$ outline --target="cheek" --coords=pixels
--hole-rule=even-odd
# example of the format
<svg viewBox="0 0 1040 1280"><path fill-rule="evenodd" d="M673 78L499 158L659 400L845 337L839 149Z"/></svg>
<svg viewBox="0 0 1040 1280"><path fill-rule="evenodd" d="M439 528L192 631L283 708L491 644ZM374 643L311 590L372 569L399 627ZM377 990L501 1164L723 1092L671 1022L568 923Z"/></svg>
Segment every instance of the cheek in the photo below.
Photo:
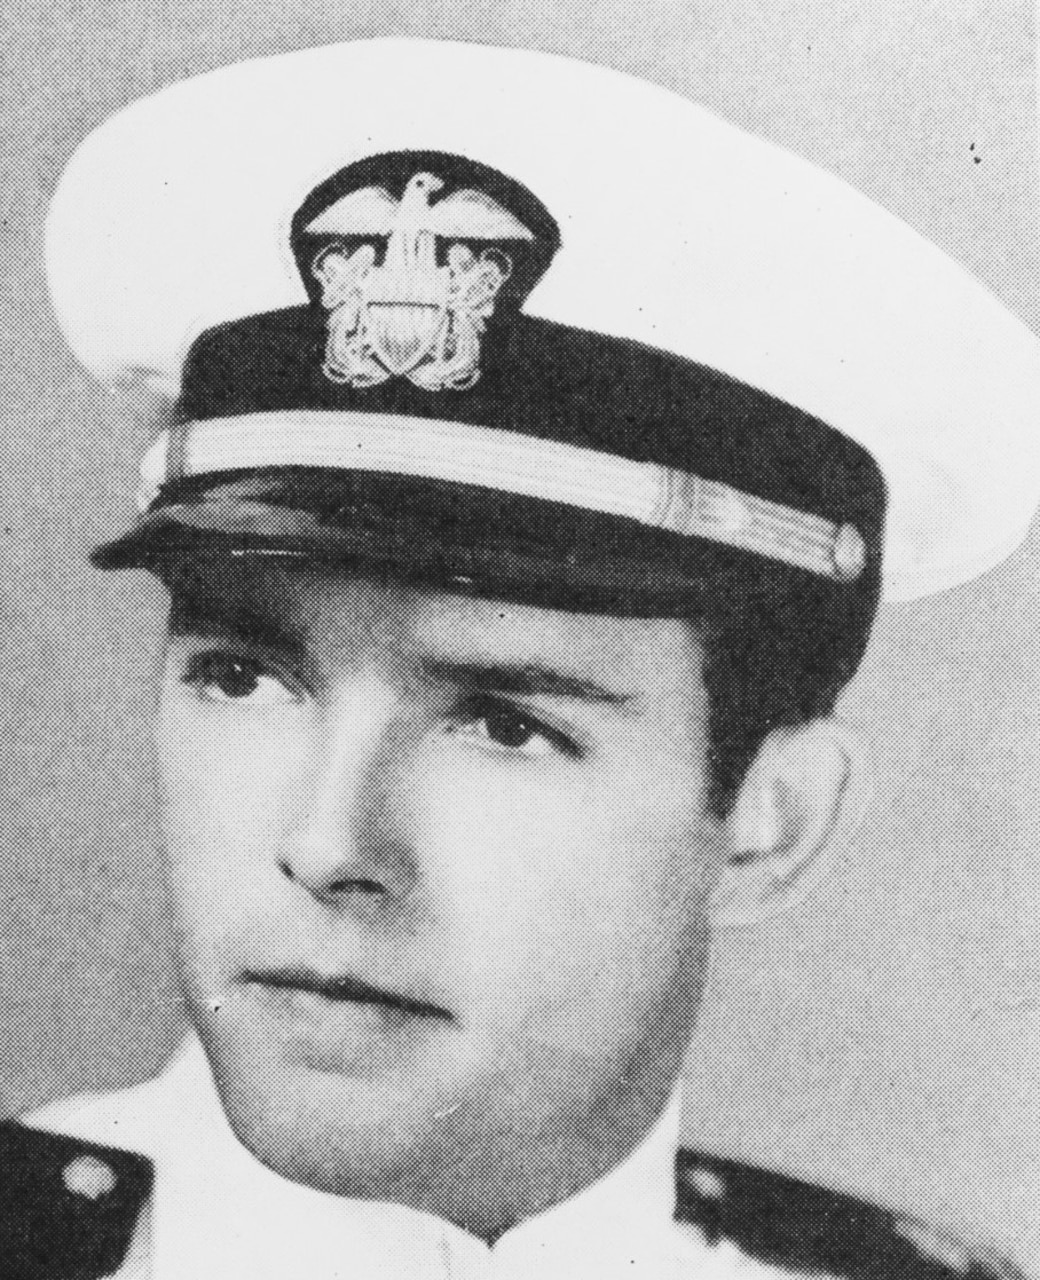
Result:
<svg viewBox="0 0 1040 1280"><path fill-rule="evenodd" d="M286 819L287 806L297 787L299 751L294 747L295 736L285 727L258 732L256 726L218 718L173 699L163 705L158 725L158 748L165 857L177 907L182 916L219 921L242 913L247 903L255 910L257 885L263 883L263 866L276 864L275 849Z"/></svg>
<svg viewBox="0 0 1040 1280"><path fill-rule="evenodd" d="M521 765L436 761L417 778L413 796L416 841L424 851L424 874L438 907L445 936L459 941L462 952L482 959L471 971L471 981L517 993L537 987L541 998L588 1000L600 989L604 1003L621 996L627 984L641 986L673 967L675 954L695 948L703 929L706 897L718 853L717 830L704 816L697 789L686 772L650 783L648 774L577 766L559 772Z"/></svg>
<svg viewBox="0 0 1040 1280"><path fill-rule="evenodd" d="M536 764L504 760L476 751L434 752L409 778L413 844L420 853L424 878L447 923L491 928L494 920L505 933L515 932L511 923L523 917L537 921L553 901L576 897L578 883L588 874L581 864L588 841L583 838L587 806L580 777Z"/></svg>

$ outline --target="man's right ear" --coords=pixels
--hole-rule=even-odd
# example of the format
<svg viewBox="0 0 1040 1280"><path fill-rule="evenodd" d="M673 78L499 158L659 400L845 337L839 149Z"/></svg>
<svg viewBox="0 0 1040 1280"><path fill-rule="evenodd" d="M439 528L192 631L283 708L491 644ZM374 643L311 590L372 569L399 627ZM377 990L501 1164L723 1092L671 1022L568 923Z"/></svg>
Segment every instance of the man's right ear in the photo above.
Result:
<svg viewBox="0 0 1040 1280"><path fill-rule="evenodd" d="M869 776L861 744L851 729L832 717L772 732L764 741L742 785L725 825L726 859L711 899L711 916L714 927L742 926L757 923L791 908L817 884L826 871L837 848L845 844L861 822L870 791Z"/></svg>

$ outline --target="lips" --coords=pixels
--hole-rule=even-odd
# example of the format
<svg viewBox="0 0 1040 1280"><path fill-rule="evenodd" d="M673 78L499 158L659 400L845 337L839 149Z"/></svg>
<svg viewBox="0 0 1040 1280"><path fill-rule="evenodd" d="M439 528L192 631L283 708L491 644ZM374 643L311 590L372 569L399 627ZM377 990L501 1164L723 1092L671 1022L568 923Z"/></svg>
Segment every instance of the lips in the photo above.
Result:
<svg viewBox="0 0 1040 1280"><path fill-rule="evenodd" d="M322 998L333 1004L372 1005L412 1016L454 1022L453 1015L446 1009L408 994L380 989L349 975L326 976L307 969L288 968L272 970L247 970L242 975L243 982L274 990L308 993Z"/></svg>

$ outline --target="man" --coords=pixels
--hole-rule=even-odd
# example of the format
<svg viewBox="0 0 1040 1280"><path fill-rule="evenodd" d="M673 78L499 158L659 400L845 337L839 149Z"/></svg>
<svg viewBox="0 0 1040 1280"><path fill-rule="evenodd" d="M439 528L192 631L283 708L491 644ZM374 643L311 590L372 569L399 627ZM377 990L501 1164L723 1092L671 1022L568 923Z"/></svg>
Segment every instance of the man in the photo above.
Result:
<svg viewBox="0 0 1040 1280"><path fill-rule="evenodd" d="M166 846L192 1039L162 1077L125 1093L61 1104L7 1131L13 1262L17 1275L647 1277L771 1270L847 1275L984 1276L1004 1264L896 1212L692 1152L677 1153L680 1069L701 996L712 926L778 908L806 883L856 802L856 748L831 711L864 651L881 588L887 471L898 548L885 572L903 591L946 585L992 562L1026 514L1009 501L1003 538L984 542L954 502L922 534L912 508L936 462L947 494L979 482L996 409L1010 437L1036 408L1035 344L950 268L794 161L771 177L775 156L648 86L553 59L448 46L373 41L232 68L159 94L104 125L72 162L52 211L48 248L55 304L77 355L106 381L130 377L174 397L172 424L144 459L138 525L95 554L101 568L147 568L168 586L172 605L157 728ZM791 338L765 303L809 243L817 264L791 314L874 274L857 256L864 241L902 268L884 343L916 342L915 363L948 365L942 316L996 362L970 378L992 412L976 437L965 405L894 425L873 393L879 355L846 332L830 353L794 326L802 366L822 369L803 399L844 405L839 429L746 379ZM733 219L780 234L758 275L724 247L747 234ZM927 284L937 293L925 327L900 305ZM535 84L542 123L523 117ZM867 228L845 253L853 217Z"/></svg>

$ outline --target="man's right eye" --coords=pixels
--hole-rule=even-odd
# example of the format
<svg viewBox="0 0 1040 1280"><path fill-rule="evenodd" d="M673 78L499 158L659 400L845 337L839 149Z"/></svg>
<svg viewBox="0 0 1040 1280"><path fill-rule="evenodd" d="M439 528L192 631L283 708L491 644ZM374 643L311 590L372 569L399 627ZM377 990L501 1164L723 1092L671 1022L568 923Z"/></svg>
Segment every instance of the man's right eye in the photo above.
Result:
<svg viewBox="0 0 1040 1280"><path fill-rule="evenodd" d="M271 673L259 659L247 656L220 652L204 652L187 659L181 682L195 689L201 698L214 703L235 703L250 707L265 707L288 704L295 701L295 696L282 679Z"/></svg>

